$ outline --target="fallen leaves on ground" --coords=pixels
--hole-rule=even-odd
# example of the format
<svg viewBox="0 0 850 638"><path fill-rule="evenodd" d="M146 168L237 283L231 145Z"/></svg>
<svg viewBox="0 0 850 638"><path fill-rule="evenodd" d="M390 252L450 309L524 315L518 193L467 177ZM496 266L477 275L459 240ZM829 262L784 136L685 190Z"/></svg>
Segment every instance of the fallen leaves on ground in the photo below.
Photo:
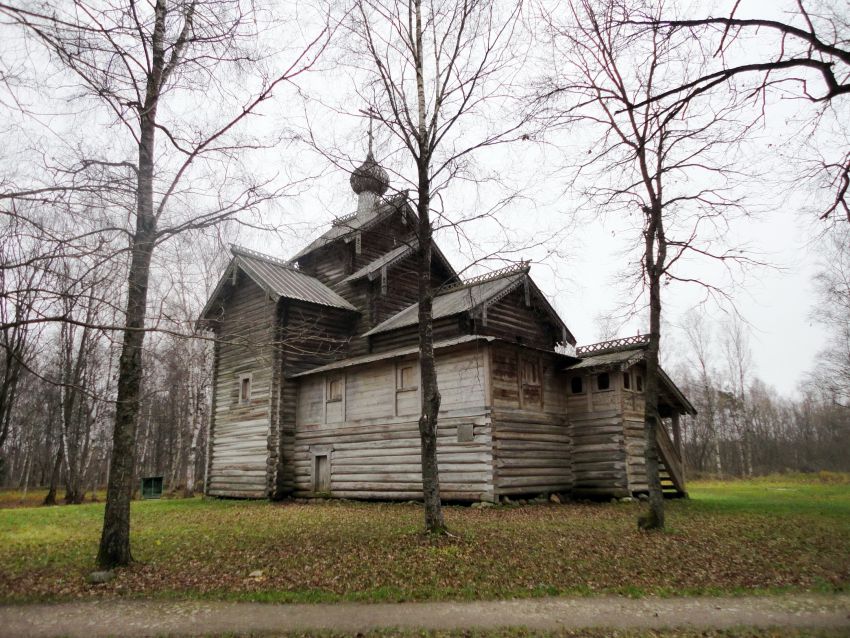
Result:
<svg viewBox="0 0 850 638"><path fill-rule="evenodd" d="M121 596L182 596L301 602L344 600L380 601L511 597L556 594L620 593L629 595L687 593L736 593L769 590L846 589L850 579L850 486L830 486L832 496L819 504L807 491L767 492L760 502L757 489L742 500L707 489L690 500L668 502L668 532L640 533L635 524L640 504L577 503L488 508L446 507L446 518L453 537L431 538L421 535L422 513L418 505L339 502L296 504L199 499L133 503L132 551L137 562L107 584L89 585L84 578L92 571L102 519L103 505L0 510L0 601Z"/></svg>

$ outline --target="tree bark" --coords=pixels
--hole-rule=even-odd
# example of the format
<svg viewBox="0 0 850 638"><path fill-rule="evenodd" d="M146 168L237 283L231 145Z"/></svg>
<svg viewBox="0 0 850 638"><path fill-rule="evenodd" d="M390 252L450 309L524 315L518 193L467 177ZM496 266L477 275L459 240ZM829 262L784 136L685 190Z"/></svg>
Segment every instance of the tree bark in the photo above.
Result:
<svg viewBox="0 0 850 638"><path fill-rule="evenodd" d="M415 50L414 54L416 74L418 122L418 166L417 201L419 252L419 266L418 305L420 362L421 410L419 422L424 509L426 532L434 534L443 534L446 530L441 504L437 452L437 437L438 417L441 400L437 381L433 340L433 291L431 279L431 267L433 232L430 221L430 168L431 150L429 146L425 94L423 32L421 9L421 0L415 0Z"/></svg>
<svg viewBox="0 0 850 638"><path fill-rule="evenodd" d="M428 211L429 202L427 186L422 190L423 179L420 175L419 214L419 242L420 246L419 277L419 332L421 392L421 414L419 422L425 526L427 532L437 534L445 533L446 529L441 507L439 476L437 460L437 434L438 416L441 400L437 382L433 338L433 316L432 312L433 294L430 269L432 250L431 228Z"/></svg>
<svg viewBox="0 0 850 638"><path fill-rule="evenodd" d="M164 61L162 48L165 14L164 4L160 0L157 4L157 14L153 45L154 68L149 76L146 102L140 114L141 130L138 154L136 228L133 238L131 262L128 277L128 291L122 349L119 361L116 413L103 528L97 560L99 567L106 569L127 565L132 561L130 542L130 505L134 478L136 429L142 378L142 355L151 259L156 237L156 222L153 212L153 183L156 119L159 83Z"/></svg>
<svg viewBox="0 0 850 638"><path fill-rule="evenodd" d="M662 210L659 204L653 204L645 210L648 220L645 239L645 268L649 283L650 319L650 336L646 354L645 417L645 464L649 493L649 511L639 519L638 524L641 529L663 529L665 524L664 504L659 472L659 459L657 441L657 429L659 425L658 404L658 382L661 318L662 303L661 299L660 282L664 264L666 247L662 223Z"/></svg>
<svg viewBox="0 0 850 638"><path fill-rule="evenodd" d="M44 505L56 505L56 494L61 472L61 468L63 463L64 453L64 435L60 430L60 438L58 444L58 448L51 474L48 492L43 502Z"/></svg>

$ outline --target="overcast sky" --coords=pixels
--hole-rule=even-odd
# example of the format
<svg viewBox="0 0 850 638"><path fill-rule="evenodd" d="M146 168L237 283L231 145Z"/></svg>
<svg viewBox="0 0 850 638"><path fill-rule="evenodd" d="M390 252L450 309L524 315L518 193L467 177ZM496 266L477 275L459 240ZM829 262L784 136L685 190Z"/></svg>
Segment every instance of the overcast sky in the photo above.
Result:
<svg viewBox="0 0 850 638"><path fill-rule="evenodd" d="M807 106L797 103L776 105L742 152L758 176L742 183L748 194L748 216L732 223L725 238L730 246L743 246L764 265L729 274L715 264L694 262L687 265L689 274L724 287L729 301L719 304L700 287L676 284L664 287L665 360L685 361L689 354L680 330L692 312L703 313L719 324L738 312L750 329L754 373L785 395L793 395L823 345L821 330L809 317L816 300L812 281L818 267L817 235L824 230L807 207L818 195L808 187L795 189L789 158L792 148L782 145L791 121ZM568 152L581 146L573 137L545 149L529 144L487 151L475 158L487 168L509 173L524 195L501 213L502 219L526 239L562 230L555 244L528 249L526 256L535 261L531 274L566 321L580 345L597 341L602 335L599 317L617 312L634 291L623 275L634 271L628 252L640 236L635 221L582 214L568 190L568 177L558 170ZM365 154L365 127L351 104L357 81L329 65L310 88L329 108L311 113L313 130L321 132L325 144L351 156L352 163ZM353 211L357 203L344 170L327 169L325 176L284 206L287 219L304 222L298 237L285 239L284 246L269 245L267 238L249 242L259 248L290 256L335 216ZM445 192L445 209L462 215L488 203L487 194L460 185ZM468 265L471 251L443 233L441 246L458 269ZM397 163L387 136L378 131L379 155L388 169L404 174L405 168ZM776 15L776 3L743 0L738 15ZM624 318L619 333L624 336L648 329L641 315ZM713 13L698 2L699 12L719 14L725 4L720 2ZM394 188L404 188L398 175L394 175Z"/></svg>
<svg viewBox="0 0 850 638"><path fill-rule="evenodd" d="M723 238L729 246L743 246L766 265L730 274L715 264L695 262L686 265L689 275L721 286L729 295L728 303L719 305L698 286L672 285L663 288L666 330L663 345L665 360L686 361L688 354L679 330L691 312L703 313L720 323L738 312L749 325L755 374L784 394L793 394L823 345L820 327L809 319L816 299L811 281L818 268L817 235L823 230L809 206L819 195L808 184L795 188L793 147L788 138L796 118L808 104L776 102L741 153L743 162L757 175L739 185L748 195L747 217L734 221ZM525 143L478 152L478 168L504 176L520 196L499 213L517 244L530 244L526 251L506 256L512 261L524 256L533 260L532 276L568 324L580 344L592 343L602 336L600 317L622 311L622 306L634 297L633 285L623 280L624 274L633 274L635 253L630 251L640 239L639 217L591 215L570 186L569 171L562 170L587 144L579 130L548 138L549 145ZM284 89L252 125L275 134L312 132L323 149L334 153L341 166L335 167L324 156L296 143L280 146L271 153L258 153L249 161L285 175L321 174L264 214L269 224L280 218L291 231L279 236L243 233L231 238L277 256L290 256L325 228L334 217L354 211L357 200L348 183L348 171L365 157L365 123L358 113L357 93L363 91L363 78L346 66L345 52L331 51L311 75L299 79L301 93ZM478 246L471 248L445 232L440 235L441 246L458 270L467 266L472 258L499 246L504 239L487 224L469 228ZM489 206L498 195L488 184L477 187L459 183L441 194L447 216L469 216ZM402 177L411 173L386 131L377 130L378 157L393 175L393 188L406 188ZM742 0L738 15L777 15L777 3ZM624 336L648 329L640 314L622 319L619 334ZM729 3L717 2L713 12L705 2L694 2L692 12L722 14ZM301 11L297 21L304 41L312 37L310 16ZM502 265L493 258L479 267L478 271ZM289 40L284 46L297 49L300 43ZM526 73L531 76L537 68L529 62Z"/></svg>

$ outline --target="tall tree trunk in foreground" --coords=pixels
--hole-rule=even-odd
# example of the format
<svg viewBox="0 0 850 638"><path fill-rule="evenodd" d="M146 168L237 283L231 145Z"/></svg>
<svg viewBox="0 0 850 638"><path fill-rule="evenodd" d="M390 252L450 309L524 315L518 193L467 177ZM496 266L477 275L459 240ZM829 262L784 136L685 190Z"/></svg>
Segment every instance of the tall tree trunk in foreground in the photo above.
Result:
<svg viewBox="0 0 850 638"><path fill-rule="evenodd" d="M431 278L431 266L433 234L430 218L430 150L428 146L427 119L423 57L422 16L421 0L415 0L415 43L414 60L416 76L418 127L418 166L417 199L419 254L419 284L418 289L421 392L421 413L419 421L425 524L426 530L431 533L444 533L445 527L441 506L437 450L437 427L441 397L438 389L433 341L433 290Z"/></svg>
<svg viewBox="0 0 850 638"><path fill-rule="evenodd" d="M153 68L148 80L146 102L140 116L140 137L138 152L136 227L132 245L122 349L119 361L116 410L111 461L107 485L107 495L103 527L97 560L99 567L108 568L129 564L132 560L130 548L130 505L133 488L136 430L142 374L142 349L144 344L146 311L151 260L156 236L156 222L153 211L153 189L156 116L164 62L162 34L165 17L164 3L158 0L157 25L152 39Z"/></svg>
<svg viewBox="0 0 850 638"><path fill-rule="evenodd" d="M416 229L418 273L418 321L421 410L419 423L425 528L428 533L441 534L447 531L441 507L437 449L437 431L441 401L435 364L433 328L433 237L432 202L468 161L474 150L520 138L521 117L512 122L503 112L489 120L485 107L492 96L510 94L509 81L518 58L509 49L520 15L519 2L487 2L480 0L353 0L354 10L350 16L355 41L359 40L362 58L353 63L358 72L368 68L374 79L360 96L370 108L370 116L379 120L403 146L405 158L417 171L414 179L411 173L411 200L416 197ZM495 125L483 131L464 130L464 123L470 122L469 130L485 121ZM451 225L443 213L439 221Z"/></svg>
<svg viewBox="0 0 850 638"><path fill-rule="evenodd" d="M663 529L665 524L664 504L659 471L659 452L657 442L657 428L661 427L658 411L658 381L662 302L660 281L666 265L666 239L664 234L662 210L661 205L654 202L644 208L648 223L645 231L645 271L649 285L650 325L649 342L645 357L646 371L645 395L645 464L649 495L649 511L639 519L639 527L646 529ZM661 194L654 191L652 180L647 179L647 189L650 200L654 200Z"/></svg>
<svg viewBox="0 0 850 638"><path fill-rule="evenodd" d="M430 533L444 533L445 523L442 513L437 455L437 433L438 417L441 399L437 382L433 337L433 291L431 279L432 231L429 212L430 200L428 196L430 188L426 169L420 168L418 211L419 219L419 332L421 395L421 415L419 419L425 526Z"/></svg>

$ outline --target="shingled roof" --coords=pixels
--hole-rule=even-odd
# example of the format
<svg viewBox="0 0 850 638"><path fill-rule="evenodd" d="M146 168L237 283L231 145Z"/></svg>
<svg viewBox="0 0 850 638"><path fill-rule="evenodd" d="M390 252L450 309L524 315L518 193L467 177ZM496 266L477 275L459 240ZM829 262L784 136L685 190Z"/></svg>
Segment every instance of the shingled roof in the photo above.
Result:
<svg viewBox="0 0 850 638"><path fill-rule="evenodd" d="M201 315L201 319L208 319L208 314L236 268L244 272L271 297L276 300L283 298L296 300L357 312L356 308L342 297L318 280L292 267L282 260L248 249L232 245L231 250L233 257L229 266L217 285Z"/></svg>

